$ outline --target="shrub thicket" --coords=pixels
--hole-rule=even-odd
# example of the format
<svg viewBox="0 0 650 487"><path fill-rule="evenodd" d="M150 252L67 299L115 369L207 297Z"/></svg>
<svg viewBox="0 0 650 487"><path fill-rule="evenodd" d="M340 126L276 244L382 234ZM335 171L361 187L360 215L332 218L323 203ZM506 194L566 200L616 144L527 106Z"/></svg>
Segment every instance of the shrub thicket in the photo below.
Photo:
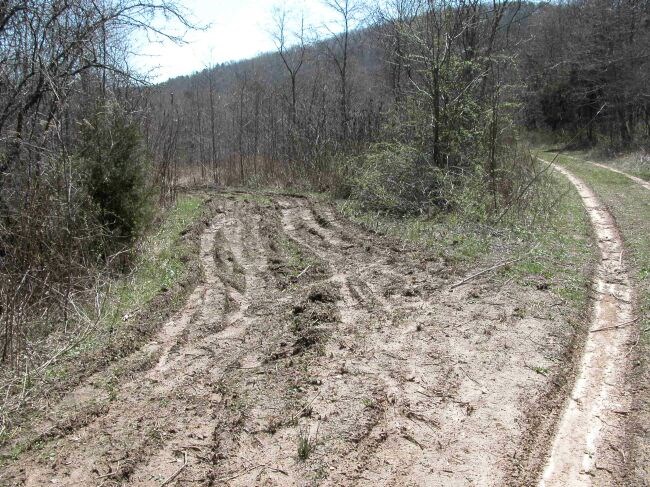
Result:
<svg viewBox="0 0 650 487"><path fill-rule="evenodd" d="M105 240L106 251L129 245L140 235L150 218L152 211L152 187L148 180L150 165L144 149L138 127L124 114L111 108L97 112L90 120L85 123L81 132L81 144L79 155L86 174L86 185L88 193L96 208L98 221L106 229L109 238Z"/></svg>
<svg viewBox="0 0 650 487"><path fill-rule="evenodd" d="M85 123L75 138L69 141L70 150L44 154L34 170L38 170L38 185L26 184L23 172L14 169L0 176L3 189L0 199L0 362L16 363L20 353L30 341L57 329L57 324L66 322L72 302L82 298L93 285L99 271L111 262L110 255L129 249L142 232L152 214L150 201L149 164L141 143L138 127L123 113L111 108L100 110Z"/></svg>

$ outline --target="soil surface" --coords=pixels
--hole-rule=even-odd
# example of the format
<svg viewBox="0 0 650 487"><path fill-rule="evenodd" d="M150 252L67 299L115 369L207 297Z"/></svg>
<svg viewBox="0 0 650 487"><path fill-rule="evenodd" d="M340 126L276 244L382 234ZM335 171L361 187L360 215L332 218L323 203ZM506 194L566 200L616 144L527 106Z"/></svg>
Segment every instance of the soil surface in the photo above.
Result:
<svg viewBox="0 0 650 487"><path fill-rule="evenodd" d="M181 311L162 327L154 339L107 370L95 374L51 408L48 417L32 424L31 441L0 474L1 485L133 485L152 486L175 485L289 486L293 485L444 486L499 485L513 483L511 474L530 438L530 410L543 411L560 375L572 369L565 360L571 353L576 313L543 285L495 284L487 274L449 291L463 276L451 276L449 266L426 252L366 231L341 218L330 205L295 196L214 196L219 211L202 233L200 255L204 276ZM617 412L609 407L618 396L608 385L591 394L583 390L598 376L616 384L619 368L615 363L596 373L589 364L602 358L593 341L615 354L629 329L594 331L590 335L574 397L597 401L595 406L577 402L564 413L551 459L547 486L566 468L555 451L585 459L562 440L566 422L598 447L601 434ZM601 302L595 314L605 327L626 321L630 297L620 265L618 237L606 214L593 209L607 234L598 235L604 260L599 273ZM603 418L585 429L580 415L584 413Z"/></svg>
<svg viewBox="0 0 650 487"><path fill-rule="evenodd" d="M555 166L578 190L591 220L600 251L600 261L594 285L595 293L593 316L581 356L577 378L560 420L541 481L539 486L592 485L615 485L624 470L625 457L624 448L625 415L629 413L631 400L625 382L630 365L628 360L637 332L633 315L633 294L623 257L623 242L612 216L589 187L582 181L560 166Z"/></svg>

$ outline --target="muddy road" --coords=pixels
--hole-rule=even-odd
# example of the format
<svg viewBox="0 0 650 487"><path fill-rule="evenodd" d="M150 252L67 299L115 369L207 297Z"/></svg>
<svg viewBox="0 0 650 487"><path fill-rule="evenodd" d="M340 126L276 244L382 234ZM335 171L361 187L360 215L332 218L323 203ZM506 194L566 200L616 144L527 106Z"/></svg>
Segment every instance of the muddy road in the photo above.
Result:
<svg viewBox="0 0 650 487"><path fill-rule="evenodd" d="M297 196L213 196L214 213L199 239L203 278L179 314L161 326L154 340L116 365L127 371L116 381L108 371L98 372L52 407L46 419L32 426L39 440L19 454L0 474L1 485L143 485L222 485L243 486L339 485L407 486L531 485L531 478L541 474L574 372L571 365L582 349L572 324L577 314L544 286L522 286L510 280L497 285L487 274L451 291L449 286L460 279L445 262L417 248L366 231L340 217L330 205Z"/></svg>

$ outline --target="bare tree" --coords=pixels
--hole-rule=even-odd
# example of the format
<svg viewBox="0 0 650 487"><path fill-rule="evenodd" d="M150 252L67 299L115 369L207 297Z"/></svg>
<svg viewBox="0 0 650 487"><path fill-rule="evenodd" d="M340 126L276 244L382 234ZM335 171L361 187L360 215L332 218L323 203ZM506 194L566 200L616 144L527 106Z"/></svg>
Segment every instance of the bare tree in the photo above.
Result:
<svg viewBox="0 0 650 487"><path fill-rule="evenodd" d="M93 112L123 111L135 123L141 115L137 108L145 79L132 71L127 63L128 42L136 30L176 41L181 39L152 27L153 17L162 14L188 28L192 27L183 10L171 0L70 0L59 2L45 2L37 0L1 0L0 8L0 321L4 326L0 331L1 359L16 364L20 349L36 330L24 328L25 323L48 310L54 313L44 331L49 330L61 317L66 321L70 296L94 275L92 268L97 259L92 243L110 236L93 209L84 185L88 172L75 153Z"/></svg>
<svg viewBox="0 0 650 487"><path fill-rule="evenodd" d="M359 15L362 11L363 5L359 0L322 0L324 5L332 9L339 18L336 29L326 24L326 26L331 38L325 42L329 54L335 65L339 75L340 103L341 129L342 136L346 138L349 133L349 126L350 114L349 116L350 92L349 79L348 75L350 55L350 35L351 31L354 27Z"/></svg>
<svg viewBox="0 0 650 487"><path fill-rule="evenodd" d="M288 32L287 10L283 9L276 9L274 12L274 19L275 29L272 35L278 52L285 68L288 71L291 85L291 122L295 126L297 119L297 76L304 64L306 51L305 36L304 15L301 15L298 30L294 32Z"/></svg>

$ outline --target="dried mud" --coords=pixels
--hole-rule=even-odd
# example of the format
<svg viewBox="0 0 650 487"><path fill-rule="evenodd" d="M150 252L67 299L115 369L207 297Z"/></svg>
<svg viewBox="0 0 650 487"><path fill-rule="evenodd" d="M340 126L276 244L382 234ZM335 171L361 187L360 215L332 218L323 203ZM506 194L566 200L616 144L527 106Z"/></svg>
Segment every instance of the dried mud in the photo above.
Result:
<svg viewBox="0 0 650 487"><path fill-rule="evenodd" d="M16 456L0 474L2 485L242 485L322 485L425 486L504 485L527 437L529 408L541 408L575 333L569 322L577 317L562 300L546 289L507 283L499 286L482 276L450 293L449 269L437 258L387 237L371 234L339 217L330 206L302 198L273 195L270 206L236 197L214 196L218 211L201 236L200 258L204 275L180 312L164 324L154 339L110 368L122 370L117 379L108 371L97 372L50 409L47 419L32 426L41 435L38 444Z"/></svg>

